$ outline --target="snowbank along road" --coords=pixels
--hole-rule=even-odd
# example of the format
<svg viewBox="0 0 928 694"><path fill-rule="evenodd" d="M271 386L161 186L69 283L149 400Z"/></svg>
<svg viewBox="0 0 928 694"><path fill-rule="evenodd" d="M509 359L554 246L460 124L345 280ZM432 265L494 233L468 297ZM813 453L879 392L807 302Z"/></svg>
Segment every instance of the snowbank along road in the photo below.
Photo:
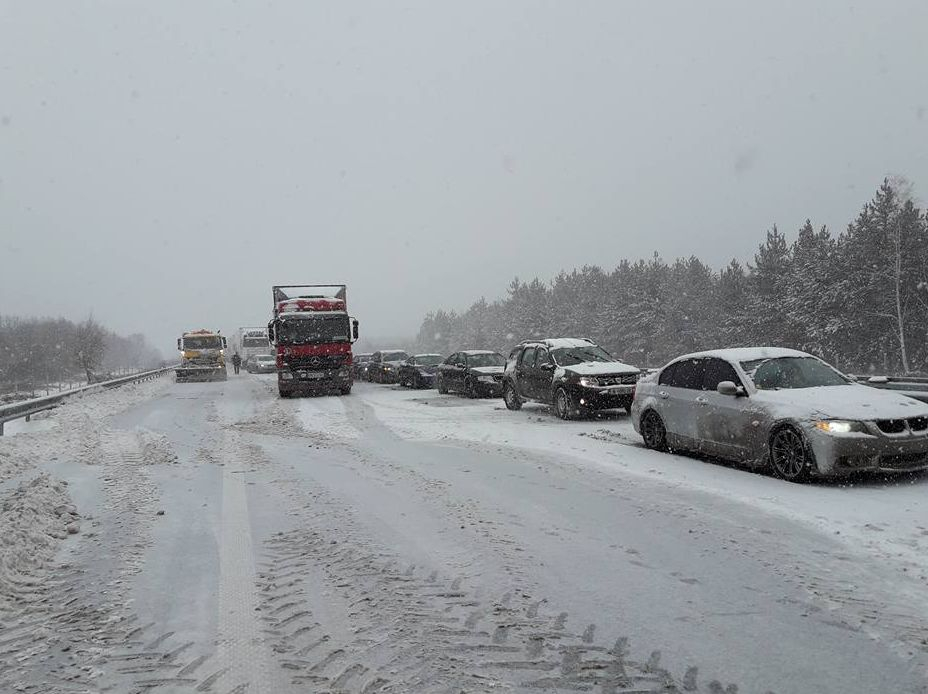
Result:
<svg viewBox="0 0 928 694"><path fill-rule="evenodd" d="M270 377L243 375L224 383L178 384L166 379L83 398L0 439L0 692L37 692L517 692L925 692L928 657L928 480L924 477L799 486L705 461L645 451L624 414L583 422L560 422L541 406L508 413L502 404L358 383L353 396L280 400Z"/></svg>

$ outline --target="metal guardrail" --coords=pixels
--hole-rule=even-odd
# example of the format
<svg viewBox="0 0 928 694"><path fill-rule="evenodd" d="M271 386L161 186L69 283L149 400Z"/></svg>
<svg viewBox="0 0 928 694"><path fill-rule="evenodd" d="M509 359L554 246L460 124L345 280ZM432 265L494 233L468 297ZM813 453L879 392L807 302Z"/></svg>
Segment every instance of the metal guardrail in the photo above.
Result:
<svg viewBox="0 0 928 694"><path fill-rule="evenodd" d="M165 367L92 384L60 393L0 406L0 436L3 435L4 426L6 422L22 418L28 419L34 414L55 408L69 398L118 387L124 385L153 379L175 370L176 366Z"/></svg>
<svg viewBox="0 0 928 694"><path fill-rule="evenodd" d="M928 403L928 378L921 377L883 376L852 376L860 383L872 387L897 391L909 397Z"/></svg>

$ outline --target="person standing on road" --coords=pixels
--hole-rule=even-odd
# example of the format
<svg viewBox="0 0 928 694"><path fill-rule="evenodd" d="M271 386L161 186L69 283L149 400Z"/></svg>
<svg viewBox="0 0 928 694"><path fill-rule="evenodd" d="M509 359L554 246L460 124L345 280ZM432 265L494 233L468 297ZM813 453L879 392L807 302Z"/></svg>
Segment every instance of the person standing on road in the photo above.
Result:
<svg viewBox="0 0 928 694"><path fill-rule="evenodd" d="M241 362L241 358L238 353L235 353L232 358L232 363L234 370L234 374L239 374L240 370Z"/></svg>

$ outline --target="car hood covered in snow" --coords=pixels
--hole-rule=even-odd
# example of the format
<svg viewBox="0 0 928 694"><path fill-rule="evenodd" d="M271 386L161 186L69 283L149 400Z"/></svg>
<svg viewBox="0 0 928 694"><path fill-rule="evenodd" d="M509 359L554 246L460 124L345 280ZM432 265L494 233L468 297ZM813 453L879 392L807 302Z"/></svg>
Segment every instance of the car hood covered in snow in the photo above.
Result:
<svg viewBox="0 0 928 694"><path fill-rule="evenodd" d="M503 366L487 366L485 367L471 367L470 370L475 373L489 375L497 374L501 374L505 371Z"/></svg>
<svg viewBox="0 0 928 694"><path fill-rule="evenodd" d="M928 405L899 393L856 384L838 386L826 386L807 388L757 391L752 397L759 403L767 404L784 416L857 420L898 419L928 415Z"/></svg>
<svg viewBox="0 0 928 694"><path fill-rule="evenodd" d="M588 362L561 367L566 371L575 373L584 376L594 376L612 374L631 374L640 372L639 368L617 361L611 362Z"/></svg>

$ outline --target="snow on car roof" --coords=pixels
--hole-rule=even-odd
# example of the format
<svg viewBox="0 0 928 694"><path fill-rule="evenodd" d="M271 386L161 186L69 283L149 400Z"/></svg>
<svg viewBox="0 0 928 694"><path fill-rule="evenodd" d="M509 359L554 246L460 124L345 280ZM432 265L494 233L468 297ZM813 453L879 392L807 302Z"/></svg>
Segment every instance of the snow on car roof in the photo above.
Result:
<svg viewBox="0 0 928 694"><path fill-rule="evenodd" d="M461 350L460 353L468 355L493 354L498 354L492 350Z"/></svg>
<svg viewBox="0 0 928 694"><path fill-rule="evenodd" d="M735 362L739 362L786 357L807 357L814 356L804 352L788 348L772 347L748 347L711 350L683 355L672 361L677 361L681 359L715 357Z"/></svg>
<svg viewBox="0 0 928 694"><path fill-rule="evenodd" d="M412 356L419 358L417 357L439 357L443 356L443 355L436 353L419 353Z"/></svg>
<svg viewBox="0 0 928 694"><path fill-rule="evenodd" d="M553 349L580 347L588 347L593 344L591 340L584 338L550 338L548 339L538 340L539 343L543 343Z"/></svg>

